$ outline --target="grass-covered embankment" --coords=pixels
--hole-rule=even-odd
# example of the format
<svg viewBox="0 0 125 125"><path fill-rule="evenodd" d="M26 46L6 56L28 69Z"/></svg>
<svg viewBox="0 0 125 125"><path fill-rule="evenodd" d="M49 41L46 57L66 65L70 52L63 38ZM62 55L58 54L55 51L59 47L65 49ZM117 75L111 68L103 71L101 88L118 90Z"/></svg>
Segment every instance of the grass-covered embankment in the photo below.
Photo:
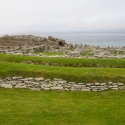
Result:
<svg viewBox="0 0 125 125"><path fill-rule="evenodd" d="M50 66L38 65L25 64L19 63L5 62L1 61L3 62L0 62L0 76L1 78L11 76L15 76L32 77L37 77L54 78L60 78L64 79L68 81L79 82L110 82L108 81L117 82L125 82L125 68L99 68L95 67L87 68L69 67Z"/></svg>
<svg viewBox="0 0 125 125"><path fill-rule="evenodd" d="M21 63L25 63L30 64L32 63L40 65L42 64L43 65L47 65L45 64L52 66L57 66L78 67L97 67L114 68L125 68L125 59L87 59L71 58L45 58L39 57L27 56L11 55L4 54L0 54L0 61L12 62Z"/></svg>
<svg viewBox="0 0 125 125"><path fill-rule="evenodd" d="M3 125L124 125L125 123L125 117L124 119L125 113L125 92L123 91L108 91L99 93L81 92L70 92L48 91L32 91L24 89L8 89L0 88L0 124Z"/></svg>

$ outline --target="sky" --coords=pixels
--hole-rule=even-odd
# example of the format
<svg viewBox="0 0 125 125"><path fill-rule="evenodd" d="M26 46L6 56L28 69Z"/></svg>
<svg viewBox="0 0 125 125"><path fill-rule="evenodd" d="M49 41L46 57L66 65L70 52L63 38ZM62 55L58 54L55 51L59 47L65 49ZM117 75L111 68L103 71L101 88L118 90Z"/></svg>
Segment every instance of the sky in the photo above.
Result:
<svg viewBox="0 0 125 125"><path fill-rule="evenodd" d="M0 34L11 33L16 33L41 32L68 32L83 31L104 30L125 30L125 0L0 0Z"/></svg>

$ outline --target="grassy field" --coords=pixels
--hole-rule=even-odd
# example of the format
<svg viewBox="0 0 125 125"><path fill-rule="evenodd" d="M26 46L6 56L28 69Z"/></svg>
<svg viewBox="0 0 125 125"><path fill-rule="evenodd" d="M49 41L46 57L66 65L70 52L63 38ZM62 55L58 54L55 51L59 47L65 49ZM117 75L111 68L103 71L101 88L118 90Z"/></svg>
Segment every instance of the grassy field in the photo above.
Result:
<svg viewBox="0 0 125 125"><path fill-rule="evenodd" d="M26 56L12 55L0 54L0 61L13 62L19 63L23 63L32 64L30 63L41 65L59 66L72 67L96 67L113 68L125 68L125 59L87 59L71 58L44 58L40 57Z"/></svg>
<svg viewBox="0 0 125 125"><path fill-rule="evenodd" d="M117 91L110 90L103 92L78 92L48 91L33 91L25 89L8 89L0 88L0 125L124 125L125 123L125 90L115 90ZM0 78L11 77L11 76L34 77L57 78L61 78L68 81L79 82L110 82L108 81L117 82L121 82L125 83L125 59L87 59L65 58L48 58L34 57L24 56L8 55L0 54Z"/></svg>
<svg viewBox="0 0 125 125"><path fill-rule="evenodd" d="M125 123L125 92L123 91L108 91L99 93L81 92L71 92L49 91L33 91L25 89L8 89L0 88L0 125L124 125Z"/></svg>
<svg viewBox="0 0 125 125"><path fill-rule="evenodd" d="M71 67L67 67L51 66L37 65L25 64L19 63L5 62L1 61L3 62L0 62L0 77L3 78L10 76L15 76L32 77L37 77L54 78L61 78L68 81L75 82L95 82L110 82L108 81L117 82L125 82L125 68L102 68L92 67L87 68Z"/></svg>

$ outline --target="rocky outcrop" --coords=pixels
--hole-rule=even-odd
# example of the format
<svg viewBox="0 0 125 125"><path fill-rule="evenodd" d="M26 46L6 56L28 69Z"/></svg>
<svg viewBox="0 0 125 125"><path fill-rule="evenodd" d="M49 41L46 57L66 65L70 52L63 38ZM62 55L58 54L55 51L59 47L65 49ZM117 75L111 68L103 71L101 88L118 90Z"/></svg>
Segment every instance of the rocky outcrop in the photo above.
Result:
<svg viewBox="0 0 125 125"><path fill-rule="evenodd" d="M52 37L53 36L49 36L48 38L36 36L30 35L25 35L11 36L5 35L7 36L0 37L0 53L5 53L9 52L14 53L33 53L37 51L37 52L52 51L61 47L65 46L66 43L65 40L60 39Z"/></svg>
<svg viewBox="0 0 125 125"><path fill-rule="evenodd" d="M6 88L27 88L33 90L52 90L69 91L90 91L94 92L107 90L109 89L116 90L121 89L125 89L125 85L122 83L115 83L111 82L107 83L82 83L68 82L65 80L54 78L53 80L47 79L42 78L44 77L37 78L29 77L31 78L14 77L7 77L9 78L1 79L0 80L0 86Z"/></svg>

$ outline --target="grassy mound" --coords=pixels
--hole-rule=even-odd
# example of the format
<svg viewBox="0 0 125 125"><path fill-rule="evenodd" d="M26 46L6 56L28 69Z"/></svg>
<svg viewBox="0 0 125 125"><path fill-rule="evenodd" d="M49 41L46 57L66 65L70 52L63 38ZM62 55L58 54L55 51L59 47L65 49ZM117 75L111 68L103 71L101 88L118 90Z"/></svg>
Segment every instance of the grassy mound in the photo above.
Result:
<svg viewBox="0 0 125 125"><path fill-rule="evenodd" d="M1 78L11 76L15 76L32 77L37 77L54 78L60 78L64 79L68 81L73 81L78 83L79 82L110 82L108 81L117 82L125 82L125 69L123 68L99 68L95 67L87 68L69 67L50 66L39 65L23 64L19 63L5 62L1 61L3 62L0 62L0 76Z"/></svg>
<svg viewBox="0 0 125 125"><path fill-rule="evenodd" d="M114 68L125 68L125 59L87 59L71 58L47 58L26 56L12 55L8 55L0 54L0 61L13 62L20 63L24 63L31 64L31 63L40 65L40 64L44 65L57 66L63 66L67 67L65 66L72 67L97 67Z"/></svg>

